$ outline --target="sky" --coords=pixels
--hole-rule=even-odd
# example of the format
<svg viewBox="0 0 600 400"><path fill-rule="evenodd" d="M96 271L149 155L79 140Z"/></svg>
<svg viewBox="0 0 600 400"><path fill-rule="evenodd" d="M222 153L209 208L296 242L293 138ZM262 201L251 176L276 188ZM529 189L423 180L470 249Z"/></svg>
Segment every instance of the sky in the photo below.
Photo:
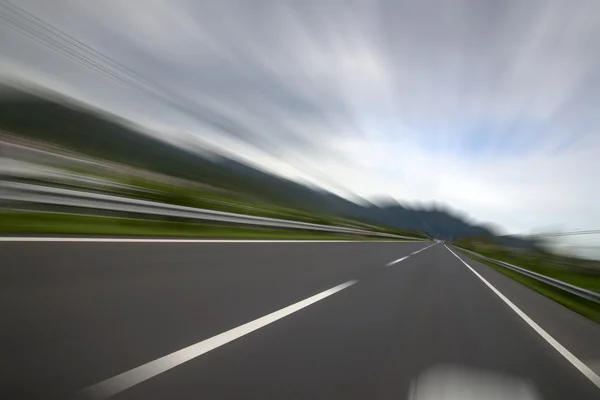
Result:
<svg viewBox="0 0 600 400"><path fill-rule="evenodd" d="M600 229L600 3L596 0L367 1L305 0L290 1L104 0L21 0L10 3L0 0L0 69L5 76L28 79L144 125L151 133L171 142L220 152L286 177L325 188L347 197L351 192L370 200L390 196L408 204L436 202L461 210L477 220L498 224L508 233ZM89 67L103 68L104 74Z"/></svg>

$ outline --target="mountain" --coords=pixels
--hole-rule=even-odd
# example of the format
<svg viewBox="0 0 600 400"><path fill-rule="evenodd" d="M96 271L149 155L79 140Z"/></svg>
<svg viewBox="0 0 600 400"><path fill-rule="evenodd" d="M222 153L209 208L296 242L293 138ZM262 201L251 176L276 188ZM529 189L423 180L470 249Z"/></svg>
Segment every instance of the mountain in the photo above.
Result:
<svg viewBox="0 0 600 400"><path fill-rule="evenodd" d="M495 236L494 229L469 222L466 218L453 214L450 210L438 209L434 207L430 208L412 208L397 204L383 204L385 205L372 206L368 208L367 215L376 222L385 223L394 226L401 226L406 229L425 232L433 237L446 240L451 240L459 237L472 236L485 236L490 237Z"/></svg>
<svg viewBox="0 0 600 400"><path fill-rule="evenodd" d="M200 182L250 196L269 203L314 212L320 214L351 218L397 228L425 232L433 237L449 240L465 236L495 236L493 228L472 224L467 219L440 208L410 208L391 201L379 205L371 204L361 205L326 191L314 189L260 170L226 157L218 155L205 156L160 140L142 132L126 121L53 93L45 92L31 92L10 87L0 86L0 129L26 137L59 145L92 156L177 177Z"/></svg>
<svg viewBox="0 0 600 400"><path fill-rule="evenodd" d="M59 145L89 155L182 178L202 181L209 184L218 183L222 186L244 188L245 182L234 175L227 175L224 170L207 159L139 132L112 116L106 115L78 104L69 99L61 98L53 94L43 96L13 89L10 97L0 95L0 129L15 133L35 139Z"/></svg>

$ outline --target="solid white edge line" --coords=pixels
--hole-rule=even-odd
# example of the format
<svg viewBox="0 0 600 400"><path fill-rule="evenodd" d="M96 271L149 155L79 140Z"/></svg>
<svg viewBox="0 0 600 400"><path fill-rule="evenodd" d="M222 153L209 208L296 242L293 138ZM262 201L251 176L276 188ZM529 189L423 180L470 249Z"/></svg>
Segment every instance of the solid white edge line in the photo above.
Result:
<svg viewBox="0 0 600 400"><path fill-rule="evenodd" d="M594 384L600 389L600 376L598 375L590 368L569 351L535 322L484 278L467 263L446 245L443 246L448 250L466 266L482 281L519 316L545 340L568 361Z"/></svg>
<svg viewBox="0 0 600 400"><path fill-rule="evenodd" d="M310 240L292 239L288 240L280 239L275 239L271 240L265 239L258 239L254 240L250 239L181 239L137 238L89 238L49 237L0 237L0 242L69 242L112 243L320 243L333 243L382 242L407 243L422 242L420 241L394 240Z"/></svg>
<svg viewBox="0 0 600 400"><path fill-rule="evenodd" d="M88 387L78 392L82 397L96 400L105 399L165 372L197 357L237 339L298 311L349 287L358 282L357 280L351 280L274 312L222 333L147 363Z"/></svg>

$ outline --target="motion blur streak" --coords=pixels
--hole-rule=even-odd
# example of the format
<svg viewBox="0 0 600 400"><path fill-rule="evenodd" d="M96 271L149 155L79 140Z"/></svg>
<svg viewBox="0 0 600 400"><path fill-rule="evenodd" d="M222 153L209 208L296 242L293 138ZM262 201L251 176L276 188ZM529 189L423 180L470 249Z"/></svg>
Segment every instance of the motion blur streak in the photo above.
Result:
<svg viewBox="0 0 600 400"><path fill-rule="evenodd" d="M7 329L0 329L0 398L64 398L141 367L143 371L118 398L404 398L489 396L531 399L597 398L600 351L600 156L600 2L596 0L102 0L0 0L0 300L6 308ZM144 365L202 343L345 282L356 282L351 288L210 351L188 352L185 363L154 376Z"/></svg>
<svg viewBox="0 0 600 400"><path fill-rule="evenodd" d="M600 5L595 1L381 1L261 1L257 4L240 1L200 2L185 0L143 2L110 0L98 2L23 0L18 3L1 0L2 69L7 78L57 92L107 111L155 137L206 155L216 152L290 179L326 188L347 198L359 196L384 202L387 195L397 199L449 205L466 211L479 221L492 220L512 233L559 228L563 230L596 229L600 224L595 177L600 143L594 129L600 122L594 106L600 99L597 45L600 40Z"/></svg>
<svg viewBox="0 0 600 400"><path fill-rule="evenodd" d="M447 365L437 365L422 373L411 385L408 400L475 400L479 399L494 400L512 399L517 400L537 400L541 399L534 386L527 382L510 376L457 366Z"/></svg>

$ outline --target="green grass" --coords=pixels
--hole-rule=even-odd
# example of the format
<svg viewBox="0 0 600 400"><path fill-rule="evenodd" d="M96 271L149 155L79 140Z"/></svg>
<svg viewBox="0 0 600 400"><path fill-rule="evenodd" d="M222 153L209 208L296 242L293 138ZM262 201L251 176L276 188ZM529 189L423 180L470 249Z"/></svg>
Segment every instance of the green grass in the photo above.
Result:
<svg viewBox="0 0 600 400"><path fill-rule="evenodd" d="M130 178L121 182L134 186L151 190L155 193L143 193L135 191L129 192L125 191L124 194L148 200L235 213L291 220L333 226L344 226L384 233L393 234L410 237L428 239L428 236L420 232L409 231L373 223L367 223L337 216L324 215L294 208L290 208L259 201L253 201L241 195L230 192L226 195L196 188L189 188L153 182L137 178Z"/></svg>
<svg viewBox="0 0 600 400"><path fill-rule="evenodd" d="M31 211L1 211L0 216L0 233L11 234L71 234L94 235L191 237L238 238L308 239L377 240L376 236L372 237L309 231L277 229L260 227L237 226L175 221L99 216Z"/></svg>
<svg viewBox="0 0 600 400"><path fill-rule="evenodd" d="M507 276L520 283L534 290L572 310L596 322L600 322L600 305L596 303L567 292L555 287L520 274L507 268L502 267L481 258L464 252L465 255L478 261Z"/></svg>
<svg viewBox="0 0 600 400"><path fill-rule="evenodd" d="M108 194L146 200L163 203L248 215L274 218L332 226L340 226L411 237L417 239L427 239L427 236L419 232L408 231L377 224L367 223L337 216L319 214L303 210L266 203L257 199L249 198L238 193L213 190L196 185L186 186L167 183L158 182L136 177L128 177L105 174L102 178L117 183L128 184L131 188L104 187L100 189ZM79 185L66 182L51 181L52 185L75 190L80 189ZM26 183L47 185L47 180L27 179L19 179ZM87 176L101 176L74 167L72 171Z"/></svg>
<svg viewBox="0 0 600 400"><path fill-rule="evenodd" d="M553 254L529 252L527 253L516 253L509 250L500 249L494 250L480 248L464 243L457 243L458 246L474 251L482 255L509 263L529 270L550 277L593 291L600 291L600 270L594 270L590 268L579 267L575 265L568 267L555 265L556 260L565 258Z"/></svg>
<svg viewBox="0 0 600 400"><path fill-rule="evenodd" d="M120 181L127 184L141 188L149 189L154 192L144 192L123 190L122 194L147 200L226 212L292 220L330 225L335 225L333 219L326 216L317 215L303 211L259 202L250 202L241 195L229 192L228 196L195 187L186 187L150 181L138 178L131 178Z"/></svg>

